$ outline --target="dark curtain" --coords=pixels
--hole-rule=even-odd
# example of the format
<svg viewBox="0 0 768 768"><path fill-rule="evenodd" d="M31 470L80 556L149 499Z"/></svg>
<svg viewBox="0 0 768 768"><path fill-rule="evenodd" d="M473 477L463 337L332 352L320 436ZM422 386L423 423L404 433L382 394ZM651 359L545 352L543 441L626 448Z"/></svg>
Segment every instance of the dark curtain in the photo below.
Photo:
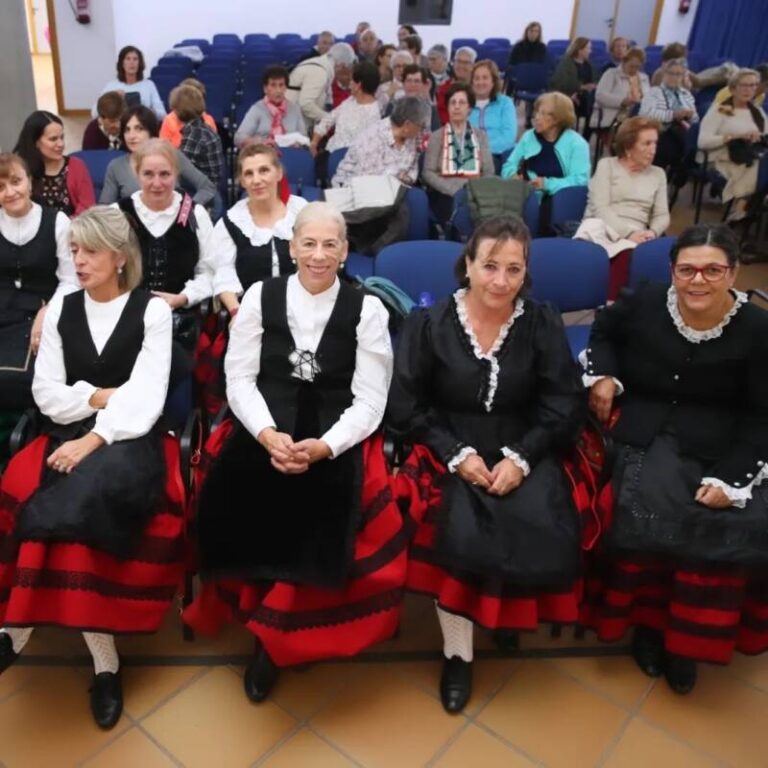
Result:
<svg viewBox="0 0 768 768"><path fill-rule="evenodd" d="M768 60L768 0L699 0L688 43L688 49L706 55L710 58L726 58L744 66L752 66Z"/></svg>

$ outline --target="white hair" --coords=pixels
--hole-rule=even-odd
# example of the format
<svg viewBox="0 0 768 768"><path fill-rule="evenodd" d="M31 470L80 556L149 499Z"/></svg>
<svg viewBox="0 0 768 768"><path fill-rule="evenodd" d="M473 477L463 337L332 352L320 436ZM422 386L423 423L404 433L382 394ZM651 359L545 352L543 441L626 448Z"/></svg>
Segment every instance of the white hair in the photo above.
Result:
<svg viewBox="0 0 768 768"><path fill-rule="evenodd" d="M472 48L468 46L462 46L457 49L454 53L454 61L460 53L468 55L471 59L473 64L477 58L477 52Z"/></svg>
<svg viewBox="0 0 768 768"><path fill-rule="evenodd" d="M356 62L357 58L354 50L351 45L341 42L337 42L328 50L327 54L336 65L344 65L351 66Z"/></svg>
<svg viewBox="0 0 768 768"><path fill-rule="evenodd" d="M414 59L410 52L403 50L396 50L392 55L390 62L391 67L400 62L401 61L405 64L414 64Z"/></svg>

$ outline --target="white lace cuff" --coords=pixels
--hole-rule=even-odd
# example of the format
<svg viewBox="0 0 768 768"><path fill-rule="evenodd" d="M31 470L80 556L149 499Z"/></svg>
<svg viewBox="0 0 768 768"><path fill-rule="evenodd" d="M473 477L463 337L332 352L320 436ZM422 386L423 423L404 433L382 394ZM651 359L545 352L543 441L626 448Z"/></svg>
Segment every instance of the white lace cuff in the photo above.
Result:
<svg viewBox="0 0 768 768"><path fill-rule="evenodd" d="M450 473L455 473L462 462L471 455L477 455L477 450L470 446L465 446L447 463L447 468Z"/></svg>
<svg viewBox="0 0 768 768"><path fill-rule="evenodd" d="M751 500L753 488L761 484L768 476L768 472L765 466L747 486L741 487L730 486L718 478L706 477L701 480L701 485L708 485L719 488L725 492L734 507L743 508L746 506L747 502Z"/></svg>
<svg viewBox="0 0 768 768"><path fill-rule="evenodd" d="M609 377L598 375L585 374L582 375L582 382L585 388L589 388L597 382L604 378L611 378L617 387L616 392L616 396L621 395L624 390L622 383L614 377Z"/></svg>
<svg viewBox="0 0 768 768"><path fill-rule="evenodd" d="M502 447L501 452L504 456L506 458L510 460L522 470L524 477L527 477L530 473L530 466L526 460L518 453L505 446L506 447Z"/></svg>

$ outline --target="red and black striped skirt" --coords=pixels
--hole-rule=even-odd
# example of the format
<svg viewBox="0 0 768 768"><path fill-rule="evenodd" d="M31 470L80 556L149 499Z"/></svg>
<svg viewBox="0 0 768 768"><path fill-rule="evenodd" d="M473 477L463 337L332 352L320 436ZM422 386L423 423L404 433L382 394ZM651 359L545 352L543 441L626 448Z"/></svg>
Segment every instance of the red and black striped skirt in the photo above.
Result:
<svg viewBox="0 0 768 768"><path fill-rule="evenodd" d="M420 521L410 549L407 586L412 591L432 596L442 609L469 619L483 627L493 629L535 630L540 623L574 624L578 618L578 608L582 594L582 579L555 586L520 585L447 568L440 564L436 543L441 497L438 478L447 471L424 446L415 446L399 474L414 485L413 497L418 499ZM583 540L591 546L589 539L595 532L592 516L591 493L586 483L576 479L575 466L569 465L566 469L576 507L582 521Z"/></svg>
<svg viewBox="0 0 768 768"><path fill-rule="evenodd" d="M163 451L167 468L164 503L145 526L139 543L129 559L123 559L83 544L59 542L19 541L14 532L18 511L38 487L46 454L48 438L41 435L10 460L0 484L0 626L23 627L50 625L107 633L151 633L159 628L183 578L184 560L185 493L179 470L179 449L177 441L169 436L163 436Z"/></svg>
<svg viewBox="0 0 768 768"><path fill-rule="evenodd" d="M410 492L410 487L389 473L383 453L381 437L377 435L364 442L363 449L362 517L355 537L353 559L349 576L343 588L323 588L278 581L267 582L221 579L204 583L201 592L184 613L184 620L196 630L206 634L215 633L225 622L238 621L257 637L277 666L289 666L327 658L351 656L372 645L390 638L398 629L407 568L407 545L415 527L412 520L401 512L398 499ZM226 423L211 435L206 448L206 465L219 453L232 426Z"/></svg>

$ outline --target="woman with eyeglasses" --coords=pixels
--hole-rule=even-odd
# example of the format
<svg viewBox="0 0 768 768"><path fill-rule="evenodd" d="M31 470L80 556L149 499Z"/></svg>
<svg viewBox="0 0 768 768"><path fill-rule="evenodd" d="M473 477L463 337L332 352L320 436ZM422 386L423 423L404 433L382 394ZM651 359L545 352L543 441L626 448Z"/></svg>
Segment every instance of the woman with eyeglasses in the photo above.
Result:
<svg viewBox="0 0 768 768"><path fill-rule="evenodd" d="M598 499L606 520L601 560L587 589L582 619L604 640L617 640L634 627L632 651L638 665L649 677L664 675L673 691L685 695L695 686L698 661L728 664L735 650L753 654L768 650L768 495L762 482L768 474L768 314L734 289L739 252L734 234L726 225L698 225L685 230L671 251L672 285L645 284L597 314L586 353L585 385L590 386L590 407L601 421L609 423L616 448L611 480Z"/></svg>
<svg viewBox="0 0 768 768"><path fill-rule="evenodd" d="M383 416L393 366L387 313L380 301L338 278L349 249L343 216L327 202L307 204L296 218L289 252L296 263L296 274L265 279L247 289L231 329L225 364L228 402L235 418L213 431L206 450L213 459L199 497L197 530L203 591L184 616L198 631L214 631L223 621L239 621L259 639L258 650L245 671L244 690L251 702L264 701L278 678L278 668L335 656L350 656L396 632L405 577L405 549L410 531L394 499L379 437L374 436Z"/></svg>
<svg viewBox="0 0 768 768"><path fill-rule="evenodd" d="M758 158L765 148L768 120L763 109L753 104L760 84L760 75L756 70L744 68L738 71L728 82L732 96L721 103L714 102L702 120L698 142L698 148L707 151L717 171L725 177L726 183L722 193L723 202L734 201L728 220L739 221L747 216L749 199L756 192L759 166Z"/></svg>

